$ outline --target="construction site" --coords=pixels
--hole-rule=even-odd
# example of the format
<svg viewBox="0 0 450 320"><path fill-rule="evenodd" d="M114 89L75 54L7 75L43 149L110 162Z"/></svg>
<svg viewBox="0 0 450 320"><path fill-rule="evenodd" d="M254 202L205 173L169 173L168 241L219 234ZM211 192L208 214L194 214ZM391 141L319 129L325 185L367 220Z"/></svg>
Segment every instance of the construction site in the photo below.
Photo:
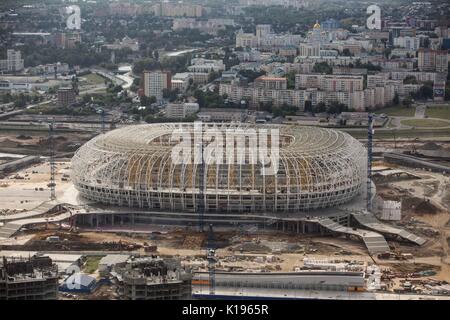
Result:
<svg viewBox="0 0 450 320"><path fill-rule="evenodd" d="M446 139L411 139L383 140L369 134L367 138L358 140L343 132L329 129L289 127L280 129L280 169L276 177L259 175L259 166L198 165L176 166L170 163L172 124L127 127L100 134L91 140L93 134L41 132L24 140L10 131L1 144L0 167L0 256L29 257L38 254L79 255L83 257L77 264L83 282L96 283L78 291L60 289L74 272L60 270L59 299L112 299L193 298L197 299L222 298L367 299L450 299L450 259L448 255L450 240L450 141ZM176 262L182 272L162 276L162 272L150 273L133 261L151 256ZM140 285L143 291L137 296L124 295L129 285ZM101 263L102 259L112 259L105 273ZM150 284L166 286L162 291L150 289ZM167 286L167 281L177 283L174 288ZM125 274L131 282L124 284ZM244 124L243 129L255 129ZM186 280L191 290L186 289Z"/></svg>

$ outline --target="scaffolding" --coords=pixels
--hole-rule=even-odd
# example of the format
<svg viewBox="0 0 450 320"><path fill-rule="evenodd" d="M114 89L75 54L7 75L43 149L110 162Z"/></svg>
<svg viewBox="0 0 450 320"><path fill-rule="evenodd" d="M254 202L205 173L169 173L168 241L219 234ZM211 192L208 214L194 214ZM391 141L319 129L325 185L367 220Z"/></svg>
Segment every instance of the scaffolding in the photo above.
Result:
<svg viewBox="0 0 450 320"><path fill-rule="evenodd" d="M83 197L105 204L161 210L196 212L200 208L206 212L296 212L336 206L347 202L363 191L366 180L367 153L363 145L345 132L325 128L279 125L267 125L261 126L245 123L214 123L202 124L201 130L204 135L219 137L224 140L234 136L233 150L223 150L223 160L241 150L238 141L244 141L244 162L229 161L221 163L211 161L209 152L212 142L205 143L205 161L203 165L194 161L186 163L174 163L171 153L180 140L173 138L172 133L181 129L184 141L191 141L193 155L196 147L193 123L166 123L129 126L99 135L88 142L77 151L72 160L73 182ZM268 137L268 148L264 149L260 139L249 137L260 129L268 130L279 129L279 151L278 172L274 174L264 174L268 165L249 161L255 154L253 147L259 152L270 153L272 136ZM269 158L273 160L272 153Z"/></svg>

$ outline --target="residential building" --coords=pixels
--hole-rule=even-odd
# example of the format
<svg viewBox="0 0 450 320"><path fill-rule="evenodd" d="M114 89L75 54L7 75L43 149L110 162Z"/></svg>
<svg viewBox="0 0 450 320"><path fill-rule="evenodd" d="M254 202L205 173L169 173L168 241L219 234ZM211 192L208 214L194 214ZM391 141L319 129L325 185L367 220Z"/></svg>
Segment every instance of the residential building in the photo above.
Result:
<svg viewBox="0 0 450 320"><path fill-rule="evenodd" d="M21 52L13 49L8 49L7 52L7 59L5 60L0 60L0 71L4 71L13 73L16 72L22 71L24 68L24 61L21 56Z"/></svg>
<svg viewBox="0 0 450 320"><path fill-rule="evenodd" d="M169 103L165 108L165 114L166 118L175 119L183 119L195 113L199 110L199 106L198 103Z"/></svg>
<svg viewBox="0 0 450 320"><path fill-rule="evenodd" d="M200 5L184 3L174 3L162 2L154 5L153 8L155 16L172 17L201 17L203 14L203 7Z"/></svg>
<svg viewBox="0 0 450 320"><path fill-rule="evenodd" d="M261 76L254 80L255 87L267 89L282 90L286 90L287 88L287 79L282 77Z"/></svg>
<svg viewBox="0 0 450 320"><path fill-rule="evenodd" d="M302 35L286 34L277 34L273 33L270 25L256 25L256 34L250 33L246 33L241 29L236 35L236 47L243 47L258 48L269 49L282 47L289 46L298 46L303 39Z"/></svg>
<svg viewBox="0 0 450 320"><path fill-rule="evenodd" d="M191 61L191 65L188 67L188 71L191 72L207 73L212 72L212 71L217 72L225 70L225 66L222 60L218 60L199 58L193 58Z"/></svg>
<svg viewBox="0 0 450 320"><path fill-rule="evenodd" d="M407 36L403 37L400 37L394 38L394 46L411 50L418 50L420 47L420 40L418 37L414 37Z"/></svg>
<svg viewBox="0 0 450 320"><path fill-rule="evenodd" d="M171 73L163 71L144 71L143 76L143 83L144 95L148 97L154 96L160 102L163 98L163 89L171 89Z"/></svg>
<svg viewBox="0 0 450 320"><path fill-rule="evenodd" d="M363 90L364 77L359 75L334 75L312 74L296 74L295 79L295 86L297 89L304 88L316 88L325 91L343 91L348 92L359 91Z"/></svg>
<svg viewBox="0 0 450 320"><path fill-rule="evenodd" d="M420 71L433 71L446 73L448 70L448 55L447 50L435 50L427 48L420 48L418 51L418 67Z"/></svg>

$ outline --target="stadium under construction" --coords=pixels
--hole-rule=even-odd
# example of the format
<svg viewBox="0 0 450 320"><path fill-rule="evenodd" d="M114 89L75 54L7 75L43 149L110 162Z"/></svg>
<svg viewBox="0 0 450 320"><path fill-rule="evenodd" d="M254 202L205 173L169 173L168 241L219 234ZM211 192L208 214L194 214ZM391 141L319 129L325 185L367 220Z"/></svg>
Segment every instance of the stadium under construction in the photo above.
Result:
<svg viewBox="0 0 450 320"><path fill-rule="evenodd" d="M120 229L124 230L144 228L150 225L181 226L190 229L204 231L203 226L213 224L215 229L242 230L277 230L288 233L304 233L327 234L362 240L371 254L390 251L386 239L401 240L419 245L423 244L425 240L405 230L379 221L367 208L367 199L373 200L375 186L367 176L367 151L362 144L345 132L324 128L281 125L261 126L243 123L168 123L128 126L98 135L78 149L71 161L71 180L78 193L76 202L50 201L27 213L8 215L1 219L0 238L11 237L23 228L32 228L40 224L68 222L72 225L82 228ZM372 192L366 192L369 180Z"/></svg>
<svg viewBox="0 0 450 320"><path fill-rule="evenodd" d="M203 223L213 224L217 227L236 227L254 226L260 229L273 229L298 233L332 233L362 239L371 253L390 251L385 237L405 240L422 245L423 239L403 230L383 224L366 210L367 162L367 152L363 145L346 133L331 129L281 125L265 126L268 140L264 141L258 135L259 127L251 124L196 124L192 123L176 124L168 123L130 126L99 135L80 148L72 159L72 179L81 196L91 202L88 213L76 215L76 225L87 225L91 227L156 224L170 224L195 227ZM180 156L187 161L175 162L173 149L184 142L190 149ZM270 159L265 163L251 160L261 149ZM265 170L275 162L275 156L279 158L277 174L266 174ZM226 149L210 149L211 145L215 146L224 141L233 148ZM200 150L200 161L195 160L196 150ZM242 161L236 160L240 152L244 154ZM236 158L221 162L216 159L226 159L231 156ZM223 153L218 158L217 150Z"/></svg>

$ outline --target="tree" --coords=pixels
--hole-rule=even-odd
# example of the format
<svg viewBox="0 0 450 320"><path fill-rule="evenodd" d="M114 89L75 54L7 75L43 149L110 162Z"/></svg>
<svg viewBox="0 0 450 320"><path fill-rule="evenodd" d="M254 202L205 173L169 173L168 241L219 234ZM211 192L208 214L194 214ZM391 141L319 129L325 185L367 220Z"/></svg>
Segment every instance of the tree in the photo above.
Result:
<svg viewBox="0 0 450 320"><path fill-rule="evenodd" d="M287 89L294 89L295 87L295 78L296 72L293 70L286 75L287 81Z"/></svg>
<svg viewBox="0 0 450 320"><path fill-rule="evenodd" d="M411 107L412 103L412 98L408 96L409 97L406 97L403 101L403 105L407 108Z"/></svg>
<svg viewBox="0 0 450 320"><path fill-rule="evenodd" d="M393 104L395 105L399 105L400 103L400 101L398 93L396 92L393 99Z"/></svg>
<svg viewBox="0 0 450 320"><path fill-rule="evenodd" d="M349 48L344 48L342 52L343 57L344 56L348 56L349 57L354 55L350 52Z"/></svg>
<svg viewBox="0 0 450 320"><path fill-rule="evenodd" d="M159 63L153 59L149 58L145 58L136 62L135 63L133 67L133 73L136 74L141 74L143 71L148 70L154 70L160 67Z"/></svg>
<svg viewBox="0 0 450 320"><path fill-rule="evenodd" d="M148 97L144 95L140 97L140 102L142 106L149 106L154 103L156 102L156 97L153 96L149 97Z"/></svg>
<svg viewBox="0 0 450 320"><path fill-rule="evenodd" d="M313 72L317 73L328 74L332 74L332 69L328 64L327 62L319 62L321 63L316 63L313 68Z"/></svg>
<svg viewBox="0 0 450 320"><path fill-rule="evenodd" d="M403 81L404 84L416 84L418 83L416 77L412 75L409 75L405 77Z"/></svg>
<svg viewBox="0 0 450 320"><path fill-rule="evenodd" d="M163 89L163 96L164 98L169 100L169 102L172 102L176 100L178 96L179 92L179 90L180 89L176 88L172 90L165 88L167 89Z"/></svg>
<svg viewBox="0 0 450 320"><path fill-rule="evenodd" d="M320 102L313 108L313 112L316 113L322 113L327 111L327 108L325 103L324 102Z"/></svg>
<svg viewBox="0 0 450 320"><path fill-rule="evenodd" d="M433 87L429 84L424 84L424 85L420 87L419 91L414 95L416 99L429 99L433 98Z"/></svg>

